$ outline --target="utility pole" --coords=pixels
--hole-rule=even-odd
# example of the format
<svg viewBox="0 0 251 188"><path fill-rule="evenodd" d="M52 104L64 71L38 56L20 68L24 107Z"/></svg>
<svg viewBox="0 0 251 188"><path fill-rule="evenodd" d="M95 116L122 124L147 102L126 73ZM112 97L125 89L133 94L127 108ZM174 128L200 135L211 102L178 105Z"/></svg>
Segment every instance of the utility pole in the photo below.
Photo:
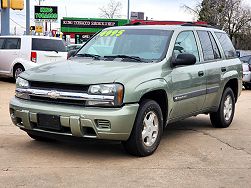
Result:
<svg viewBox="0 0 251 188"><path fill-rule="evenodd" d="M130 0L128 0L128 5L127 18L129 22L130 16Z"/></svg>
<svg viewBox="0 0 251 188"><path fill-rule="evenodd" d="M1 9L1 35L10 35L10 7L9 9L10 5L10 0L8 0L8 8ZM2 4L1 0L0 1Z"/></svg>
<svg viewBox="0 0 251 188"><path fill-rule="evenodd" d="M26 35L29 35L30 33L30 0L26 0Z"/></svg>

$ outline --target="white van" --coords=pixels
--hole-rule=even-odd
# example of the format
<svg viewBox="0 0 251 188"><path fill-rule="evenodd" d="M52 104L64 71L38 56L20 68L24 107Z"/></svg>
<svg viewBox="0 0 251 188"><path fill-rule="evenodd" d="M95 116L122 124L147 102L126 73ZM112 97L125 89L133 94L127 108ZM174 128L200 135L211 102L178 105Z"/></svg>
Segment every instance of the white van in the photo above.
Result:
<svg viewBox="0 0 251 188"><path fill-rule="evenodd" d="M66 48L62 39L58 38L47 37L39 36L0 36L0 75L4 76L13 77L15 80L19 74L24 71L33 67L44 64L48 63L52 63L57 61L66 60L67 56Z"/></svg>

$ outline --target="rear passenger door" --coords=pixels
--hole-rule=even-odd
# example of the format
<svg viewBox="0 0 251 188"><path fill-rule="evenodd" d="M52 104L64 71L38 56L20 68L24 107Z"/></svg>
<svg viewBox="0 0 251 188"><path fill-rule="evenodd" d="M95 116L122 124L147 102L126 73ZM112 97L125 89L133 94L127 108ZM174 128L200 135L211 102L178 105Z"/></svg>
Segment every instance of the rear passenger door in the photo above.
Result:
<svg viewBox="0 0 251 188"><path fill-rule="evenodd" d="M219 91L222 84L222 78L224 74L225 74L227 70L228 62L223 58L223 54L222 54L216 39L212 32L210 31L200 30L202 31L197 31L201 46L203 55L203 64L205 65L206 73L206 80L207 84L206 93L207 93L206 98L204 105L204 110L210 109L213 107L217 107L218 101L221 97Z"/></svg>
<svg viewBox="0 0 251 188"><path fill-rule="evenodd" d="M199 49L198 48L197 41L195 37L194 31L183 31L177 35L175 44L173 52L173 58L176 58L178 54L185 53L193 54L196 58L196 64L192 65L184 66L180 66L174 67L171 74L173 97L173 101L174 101L172 110L170 115L170 119L177 119L189 116L198 112L202 110L206 94L206 87L205 70L204 65L200 63Z"/></svg>
<svg viewBox="0 0 251 188"><path fill-rule="evenodd" d="M2 49L0 50L2 51L1 58L1 71L7 72L11 72L12 66L13 61L17 58L19 57L20 51L21 39L19 38L6 38Z"/></svg>

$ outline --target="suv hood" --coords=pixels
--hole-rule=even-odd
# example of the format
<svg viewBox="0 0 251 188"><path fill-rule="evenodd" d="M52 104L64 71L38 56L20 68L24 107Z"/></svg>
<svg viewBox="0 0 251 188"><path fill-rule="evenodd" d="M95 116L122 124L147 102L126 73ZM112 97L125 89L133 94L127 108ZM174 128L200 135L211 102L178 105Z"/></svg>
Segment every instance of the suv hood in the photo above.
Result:
<svg viewBox="0 0 251 188"><path fill-rule="evenodd" d="M122 82L126 79L133 78L146 67L153 65L152 63L131 62L115 61L92 60L88 58L86 59L81 58L77 59L69 60L64 62L60 62L52 64L48 64L31 69L24 72L21 76L25 79L35 81L51 82L62 83L89 84L106 83L118 82Z"/></svg>

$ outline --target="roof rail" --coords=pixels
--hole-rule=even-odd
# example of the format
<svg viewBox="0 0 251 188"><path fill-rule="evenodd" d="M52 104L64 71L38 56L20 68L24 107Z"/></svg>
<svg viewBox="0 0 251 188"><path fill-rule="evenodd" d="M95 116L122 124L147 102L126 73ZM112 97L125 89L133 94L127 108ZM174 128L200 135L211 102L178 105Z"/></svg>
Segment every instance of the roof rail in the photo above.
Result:
<svg viewBox="0 0 251 188"><path fill-rule="evenodd" d="M130 23L123 25L126 26L131 26L138 25L142 25L142 23L140 22L136 22L134 23Z"/></svg>
<svg viewBox="0 0 251 188"><path fill-rule="evenodd" d="M196 26L200 27L213 28L218 29L217 26L214 26L206 24L197 24L192 22L188 22L180 25L183 26Z"/></svg>

